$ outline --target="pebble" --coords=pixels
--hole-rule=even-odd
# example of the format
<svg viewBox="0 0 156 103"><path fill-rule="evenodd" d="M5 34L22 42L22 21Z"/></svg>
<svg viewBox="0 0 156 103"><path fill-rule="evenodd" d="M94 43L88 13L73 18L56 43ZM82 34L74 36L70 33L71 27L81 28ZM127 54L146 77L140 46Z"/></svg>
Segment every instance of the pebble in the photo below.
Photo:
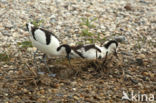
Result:
<svg viewBox="0 0 156 103"><path fill-rule="evenodd" d="M138 86L140 86L140 88L143 88L143 85L140 83L138 83Z"/></svg>
<svg viewBox="0 0 156 103"><path fill-rule="evenodd" d="M35 49L31 47L28 47L27 50L29 52L35 52L36 50L37 49L33 50Z"/></svg>
<svg viewBox="0 0 156 103"><path fill-rule="evenodd" d="M77 82L75 81L73 82L71 82L72 87L73 86L76 86L77 84Z"/></svg>
<svg viewBox="0 0 156 103"><path fill-rule="evenodd" d="M76 91L76 88L72 88L72 90Z"/></svg>
<svg viewBox="0 0 156 103"><path fill-rule="evenodd" d="M80 99L76 96L73 96L74 99L78 100Z"/></svg>
<svg viewBox="0 0 156 103"><path fill-rule="evenodd" d="M20 36L19 35L17 32L15 32L11 35L16 38Z"/></svg>
<svg viewBox="0 0 156 103"><path fill-rule="evenodd" d="M45 90L43 89L41 90L40 91L41 94L45 94Z"/></svg>
<svg viewBox="0 0 156 103"><path fill-rule="evenodd" d="M123 43L127 41L125 36L115 36L114 39L119 42Z"/></svg>
<svg viewBox="0 0 156 103"><path fill-rule="evenodd" d="M10 36L11 34L11 32L10 34L8 30L4 30L2 31L1 31L4 36Z"/></svg>
<svg viewBox="0 0 156 103"><path fill-rule="evenodd" d="M5 3L8 1L6 0L0 0L0 2Z"/></svg>
<svg viewBox="0 0 156 103"><path fill-rule="evenodd" d="M136 59L136 63L141 66L142 65L144 64L142 59Z"/></svg>
<svg viewBox="0 0 156 103"><path fill-rule="evenodd" d="M24 88L23 91L25 93L29 92L28 91L28 90Z"/></svg>
<svg viewBox="0 0 156 103"><path fill-rule="evenodd" d="M145 59L147 57L143 54L139 54L137 57L140 59Z"/></svg>

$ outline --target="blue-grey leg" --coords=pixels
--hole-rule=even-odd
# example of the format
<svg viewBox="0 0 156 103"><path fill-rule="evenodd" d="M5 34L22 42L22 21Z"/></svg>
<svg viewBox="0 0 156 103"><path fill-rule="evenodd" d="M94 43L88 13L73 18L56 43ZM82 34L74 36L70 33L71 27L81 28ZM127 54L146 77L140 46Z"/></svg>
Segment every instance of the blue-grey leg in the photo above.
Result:
<svg viewBox="0 0 156 103"><path fill-rule="evenodd" d="M66 57L68 61L71 68L73 69L70 61L70 57L68 53Z"/></svg>
<svg viewBox="0 0 156 103"><path fill-rule="evenodd" d="M56 74L51 73L50 69L47 63L47 58L46 60L47 56L45 53L43 56L43 60L47 69L50 74L48 74L48 76L53 77L57 76L56 75Z"/></svg>
<svg viewBox="0 0 156 103"><path fill-rule="evenodd" d="M39 71L41 71L38 65L37 66L36 54L38 52L38 48L34 53L33 55L34 63L37 67L37 71L41 72Z"/></svg>
<svg viewBox="0 0 156 103"><path fill-rule="evenodd" d="M37 70L38 74L44 74L44 72L41 72L40 68L37 63L36 56L37 51L38 53L38 48L34 53L34 63L37 67Z"/></svg>
<svg viewBox="0 0 156 103"><path fill-rule="evenodd" d="M115 50L114 54L117 59L119 59L118 54L117 56L117 51Z"/></svg>
<svg viewBox="0 0 156 103"><path fill-rule="evenodd" d="M106 55L104 59L102 67L103 65L104 67L104 63L105 65L107 58L108 52L107 50Z"/></svg>
<svg viewBox="0 0 156 103"><path fill-rule="evenodd" d="M68 53L67 56L66 56L70 66L73 71L75 71L72 65L71 66L70 57ZM77 71L76 70L75 76L77 76L79 72Z"/></svg>
<svg viewBox="0 0 156 103"><path fill-rule="evenodd" d="M43 56L43 60L48 71L49 73L50 71L50 70L47 63L47 59L46 61L47 57L45 53Z"/></svg>

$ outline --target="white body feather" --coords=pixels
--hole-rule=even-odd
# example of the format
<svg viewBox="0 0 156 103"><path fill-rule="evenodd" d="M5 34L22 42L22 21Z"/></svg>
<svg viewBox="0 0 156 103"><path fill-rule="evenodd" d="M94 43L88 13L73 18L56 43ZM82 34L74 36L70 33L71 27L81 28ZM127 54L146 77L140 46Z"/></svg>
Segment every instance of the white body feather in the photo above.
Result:
<svg viewBox="0 0 156 103"><path fill-rule="evenodd" d="M106 55L107 49L103 47L98 47L100 46L94 45L102 51L100 52L94 48L88 49L90 50L85 51L85 48L81 48L77 50L80 54L81 53L82 56L86 59L91 59L104 58ZM73 49L71 53L70 52L70 57L73 58L80 58L80 57Z"/></svg>
<svg viewBox="0 0 156 103"><path fill-rule="evenodd" d="M29 33L31 34L30 39L32 41L32 45L37 48L44 53L49 55L54 56L65 55L65 49L62 49L62 50L58 52L57 49L60 45L60 41L53 35L50 36L50 42L48 45L46 39L46 35L44 31L39 28L37 28L34 32L34 38L33 36L32 29L33 25L31 24L29 24L28 29Z"/></svg>
<svg viewBox="0 0 156 103"><path fill-rule="evenodd" d="M48 45L42 41L37 41L33 39L35 38L31 37L30 38L31 42L32 40L32 45L37 48L44 53L49 55L56 56L60 55L60 52L57 51L57 49L60 45L60 42L53 36L51 36L51 42L53 42Z"/></svg>

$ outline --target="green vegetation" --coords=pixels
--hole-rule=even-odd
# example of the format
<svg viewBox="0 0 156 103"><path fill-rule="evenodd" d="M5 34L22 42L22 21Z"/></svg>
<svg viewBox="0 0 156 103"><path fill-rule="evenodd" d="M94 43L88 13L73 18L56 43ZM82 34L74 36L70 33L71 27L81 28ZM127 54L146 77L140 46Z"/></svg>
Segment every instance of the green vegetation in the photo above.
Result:
<svg viewBox="0 0 156 103"><path fill-rule="evenodd" d="M20 47L21 48L25 48L32 47L32 43L29 41L25 41L23 42L18 42L18 44Z"/></svg>
<svg viewBox="0 0 156 103"><path fill-rule="evenodd" d="M97 27L94 25L93 26L93 22L98 18L95 18L91 20L87 18L83 18L81 19L82 21L80 24L80 25L82 28L81 36L90 36L88 37L95 35L95 33L92 33L90 30ZM83 26L86 26L86 28L83 28Z"/></svg>
<svg viewBox="0 0 156 103"><path fill-rule="evenodd" d="M0 61L8 61L9 59L9 57L7 53L0 53Z"/></svg>
<svg viewBox="0 0 156 103"><path fill-rule="evenodd" d="M84 18L80 19L83 21L80 23L80 26L82 30L80 34L80 35L85 37L85 40L90 42L91 43L95 43L96 41L100 41L98 42L103 43L106 39L107 38L102 38L101 40L100 35L100 33L94 32L91 30L96 29L96 27L93 23L98 19L96 17L92 19L88 18ZM78 42L77 44L82 44L82 42Z"/></svg>
<svg viewBox="0 0 156 103"><path fill-rule="evenodd" d="M45 20L34 20L30 22L32 22L32 23L35 27L39 27L44 21Z"/></svg>
<svg viewBox="0 0 156 103"><path fill-rule="evenodd" d="M91 32L91 29L97 28L95 27L97 26L93 25L93 23L97 18L92 19L92 20L88 18L84 18L80 19L83 21L80 23L80 25L82 29L81 34L79 35L84 36L87 38L85 39L91 42L89 43L95 43L95 40L97 39L93 38L97 35L95 34L97 33Z"/></svg>
<svg viewBox="0 0 156 103"><path fill-rule="evenodd" d="M96 28L95 24L94 26L93 23L97 18L91 19L93 20L86 18L82 18L81 21L82 19L82 23L80 23L80 26L85 25L89 28L91 29L92 28Z"/></svg>
<svg viewBox="0 0 156 103"><path fill-rule="evenodd" d="M146 37L142 35L142 37L138 37L138 40L135 46L134 45L135 48L140 50L142 48L142 44L143 45L147 42L147 38Z"/></svg>

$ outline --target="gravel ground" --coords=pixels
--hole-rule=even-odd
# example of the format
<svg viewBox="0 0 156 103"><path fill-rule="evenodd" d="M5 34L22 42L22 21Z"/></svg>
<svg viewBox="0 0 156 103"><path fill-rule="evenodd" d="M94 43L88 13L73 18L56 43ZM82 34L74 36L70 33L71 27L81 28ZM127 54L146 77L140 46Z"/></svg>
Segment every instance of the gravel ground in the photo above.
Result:
<svg viewBox="0 0 156 103"><path fill-rule="evenodd" d="M0 81L0 102L3 103L122 103L132 103L132 100L122 100L123 91L129 93L130 95L133 90L137 94L147 94L149 98L151 93L152 94L156 95L156 51L156 0L76 0L22 0L0 0ZM72 60L73 71L66 60L67 59L58 58L48 61L50 68L56 73L56 77L48 77L47 74L43 75L37 75L36 69L39 65L41 69L46 72L44 64L39 62L40 54L43 53L38 53L38 59L37 64L33 64L33 53L36 49L33 47L23 47L19 46L19 42L28 41L28 33L25 29L25 24L31 20L43 20L41 27L53 32L60 39L62 43L66 43L71 45L75 45L80 42L85 43L90 42L80 35L83 29L87 28L85 25L81 26L82 18L87 18L91 19L97 18L93 23L94 27L89 31L98 34L100 39L106 40L115 39L120 42L118 51L119 55L119 59L113 58L107 60L104 67L101 67L102 63L101 61ZM142 102L141 100L137 99L136 102ZM79 73L75 76L75 71ZM97 41L98 45L101 42Z"/></svg>

